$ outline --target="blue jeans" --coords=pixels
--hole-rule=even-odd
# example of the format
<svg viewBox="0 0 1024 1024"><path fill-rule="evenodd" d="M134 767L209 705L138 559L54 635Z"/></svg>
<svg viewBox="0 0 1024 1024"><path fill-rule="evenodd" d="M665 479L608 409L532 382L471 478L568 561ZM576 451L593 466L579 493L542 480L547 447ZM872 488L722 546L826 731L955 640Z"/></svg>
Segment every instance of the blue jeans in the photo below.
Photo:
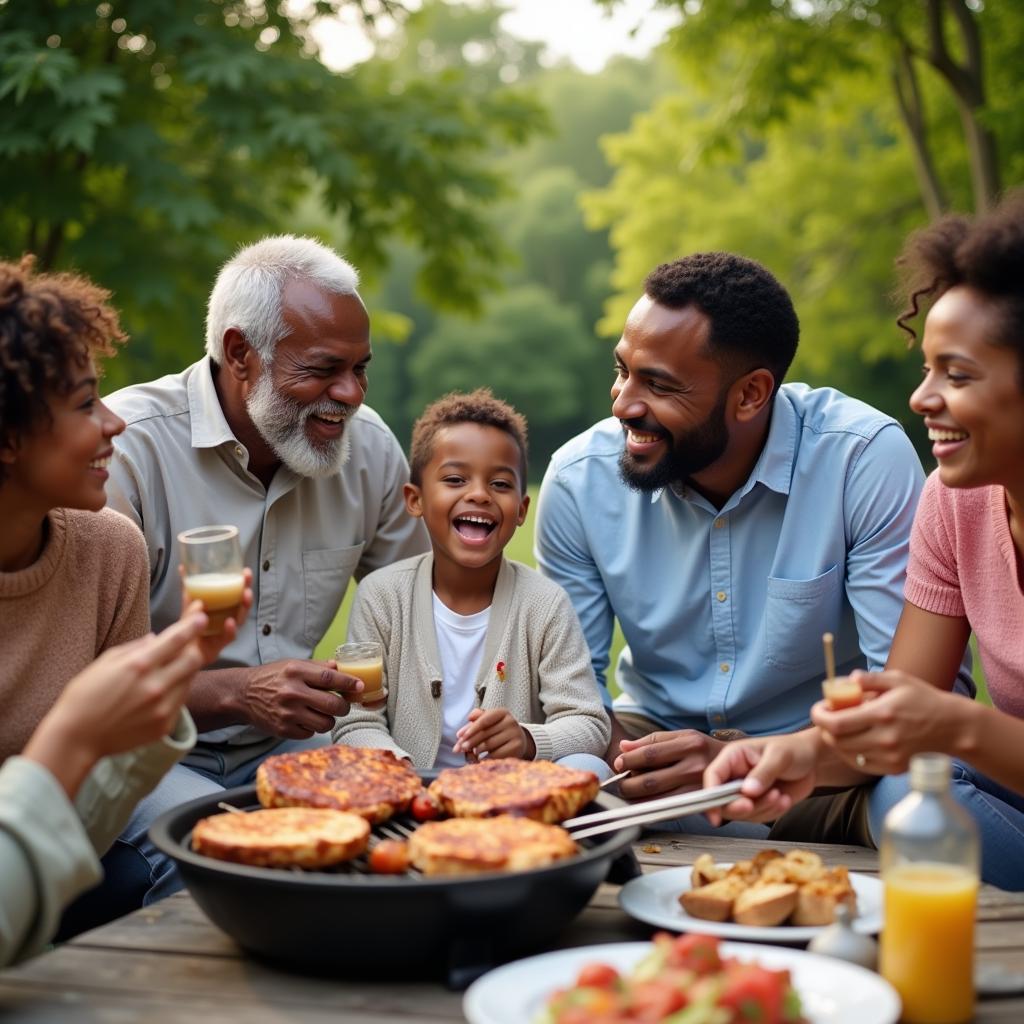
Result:
<svg viewBox="0 0 1024 1024"><path fill-rule="evenodd" d="M1024 796L1007 789L964 762L953 760L951 792L956 801L970 813L978 826L981 843L983 881L1009 891L1024 891ZM881 839L885 814L910 791L909 777L905 774L880 778L869 801L869 822L872 836L877 846Z"/></svg>

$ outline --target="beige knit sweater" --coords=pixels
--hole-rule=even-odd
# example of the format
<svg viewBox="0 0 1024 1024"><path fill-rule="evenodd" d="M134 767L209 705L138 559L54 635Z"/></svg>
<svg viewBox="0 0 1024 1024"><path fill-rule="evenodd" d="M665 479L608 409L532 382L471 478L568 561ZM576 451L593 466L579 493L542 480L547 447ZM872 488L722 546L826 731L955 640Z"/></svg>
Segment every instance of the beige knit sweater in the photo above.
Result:
<svg viewBox="0 0 1024 1024"><path fill-rule="evenodd" d="M476 682L476 706L508 709L533 737L539 759L555 760L572 753L604 754L610 737L610 724L597 688L581 626L564 589L519 562L503 560L497 579L479 675ZM374 713L354 705L349 714L336 720L333 738L350 746L385 747L410 758L418 769L432 768L441 741L444 682L437 645L432 602L432 555L427 553L373 572L359 583L349 623L349 640L380 640L383 644L388 695L387 708Z"/></svg>
<svg viewBox="0 0 1024 1024"><path fill-rule="evenodd" d="M50 512L48 535L43 552L33 565L14 573L0 573L0 746L0 762L21 751L34 730L68 682L107 648L143 635L149 631L149 572L147 550L140 530L125 517L107 508L99 512L56 509Z"/></svg>

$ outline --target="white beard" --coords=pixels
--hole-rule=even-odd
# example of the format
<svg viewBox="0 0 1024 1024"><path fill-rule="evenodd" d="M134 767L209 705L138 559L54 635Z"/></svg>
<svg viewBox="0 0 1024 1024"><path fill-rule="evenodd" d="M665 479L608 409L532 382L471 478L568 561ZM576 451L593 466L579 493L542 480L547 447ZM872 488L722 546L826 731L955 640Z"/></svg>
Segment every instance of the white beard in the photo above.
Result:
<svg viewBox="0 0 1024 1024"><path fill-rule="evenodd" d="M347 421L358 409L346 404L325 400L306 406L277 392L272 383L269 362L263 366L258 380L246 399L246 409L254 425L282 463L299 476L313 478L327 477L337 473L348 460L350 453L350 441ZM305 433L306 424L311 415L344 415L346 419L341 436L320 446L314 445Z"/></svg>

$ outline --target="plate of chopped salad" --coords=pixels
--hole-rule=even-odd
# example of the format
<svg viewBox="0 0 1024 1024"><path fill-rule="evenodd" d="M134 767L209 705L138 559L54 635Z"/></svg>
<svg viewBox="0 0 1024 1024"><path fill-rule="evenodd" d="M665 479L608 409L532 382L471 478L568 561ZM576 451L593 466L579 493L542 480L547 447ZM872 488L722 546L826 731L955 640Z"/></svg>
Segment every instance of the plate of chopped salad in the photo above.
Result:
<svg viewBox="0 0 1024 1024"><path fill-rule="evenodd" d="M462 1008L470 1024L773 1024L897 1024L901 1005L895 990L875 973L842 961L789 948L722 941L710 935L658 933L652 942L617 943L560 950L507 964L483 976L466 991Z"/></svg>

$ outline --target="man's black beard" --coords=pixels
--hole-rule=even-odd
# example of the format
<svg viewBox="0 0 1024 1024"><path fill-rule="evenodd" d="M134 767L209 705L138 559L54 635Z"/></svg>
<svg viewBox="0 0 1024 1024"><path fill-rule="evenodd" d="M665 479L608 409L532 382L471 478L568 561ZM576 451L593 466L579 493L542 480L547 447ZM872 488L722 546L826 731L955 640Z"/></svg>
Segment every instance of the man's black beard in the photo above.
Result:
<svg viewBox="0 0 1024 1024"><path fill-rule="evenodd" d="M650 469L637 465L626 447L620 455L619 466L620 477L629 488L642 493L650 493L685 480L716 462L725 452L729 441L725 415L726 395L724 391L704 422L679 438L670 441L669 451ZM631 426L640 433L647 429L638 422L624 421L624 426Z"/></svg>

